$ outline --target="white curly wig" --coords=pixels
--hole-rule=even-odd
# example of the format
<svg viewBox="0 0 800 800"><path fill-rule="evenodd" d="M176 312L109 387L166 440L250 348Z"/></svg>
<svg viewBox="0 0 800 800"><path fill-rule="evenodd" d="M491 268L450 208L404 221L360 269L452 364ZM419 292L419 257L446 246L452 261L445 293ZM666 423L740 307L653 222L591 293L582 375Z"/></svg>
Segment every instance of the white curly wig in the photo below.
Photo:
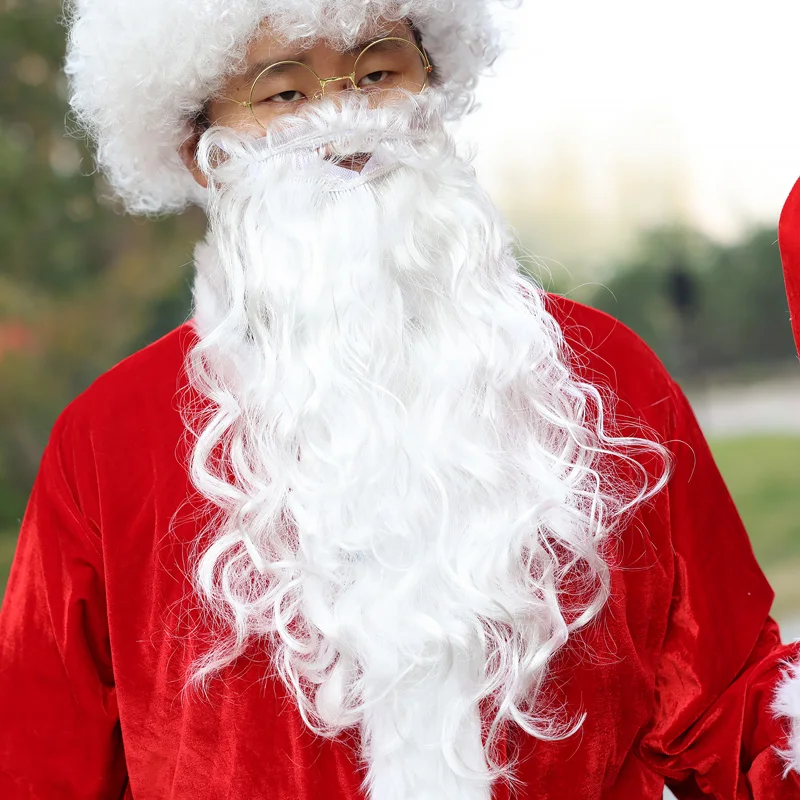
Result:
<svg viewBox="0 0 800 800"><path fill-rule="evenodd" d="M473 90L481 72L496 58L499 49L498 32L490 13L490 0L66 0L65 21L69 28L65 71L70 81L70 103L80 125L96 143L96 161L131 213L177 213L191 203L205 205L205 190L198 186L178 156L179 145L192 130L192 120L226 77L243 70L247 47L266 18L274 30L288 41L311 41L323 37L342 46L354 46L365 23L382 16L389 20L410 19L418 30L436 68L439 88L447 96L450 119L464 115L473 107Z"/></svg>

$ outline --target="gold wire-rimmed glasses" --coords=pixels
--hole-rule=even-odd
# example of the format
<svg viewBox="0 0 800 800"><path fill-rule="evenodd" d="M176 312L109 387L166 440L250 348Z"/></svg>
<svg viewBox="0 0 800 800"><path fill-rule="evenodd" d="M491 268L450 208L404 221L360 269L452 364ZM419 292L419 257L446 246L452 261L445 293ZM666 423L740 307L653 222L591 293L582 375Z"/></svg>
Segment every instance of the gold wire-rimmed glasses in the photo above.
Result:
<svg viewBox="0 0 800 800"><path fill-rule="evenodd" d="M303 104L323 98L329 83L348 81L353 90L374 99L376 104L381 104L403 92L420 93L426 87L433 68L424 49L407 39L398 37L384 37L365 46L356 58L351 73L322 79L310 66L298 61L286 60L270 64L255 77L247 100L243 101L224 96L218 98L249 109L254 120L265 132L270 123L284 115L296 113Z"/></svg>

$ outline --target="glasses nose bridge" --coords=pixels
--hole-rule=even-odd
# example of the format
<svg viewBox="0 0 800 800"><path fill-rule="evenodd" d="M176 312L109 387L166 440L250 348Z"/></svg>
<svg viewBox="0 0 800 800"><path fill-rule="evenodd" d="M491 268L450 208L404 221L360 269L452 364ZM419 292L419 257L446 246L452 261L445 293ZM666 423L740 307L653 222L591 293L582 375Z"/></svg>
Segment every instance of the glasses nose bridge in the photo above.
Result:
<svg viewBox="0 0 800 800"><path fill-rule="evenodd" d="M321 96L325 96L328 84L333 82L344 81L348 81L351 89L357 89L354 76L354 71L349 74L326 78L320 78L319 80L321 87Z"/></svg>

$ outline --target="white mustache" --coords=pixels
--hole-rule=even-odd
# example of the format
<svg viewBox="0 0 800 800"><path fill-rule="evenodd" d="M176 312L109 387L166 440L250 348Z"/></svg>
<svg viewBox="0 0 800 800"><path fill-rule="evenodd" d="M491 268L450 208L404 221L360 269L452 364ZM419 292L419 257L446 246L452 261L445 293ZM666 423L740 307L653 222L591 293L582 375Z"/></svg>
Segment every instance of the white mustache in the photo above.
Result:
<svg viewBox="0 0 800 800"><path fill-rule="evenodd" d="M360 151L353 153L344 153L340 151L340 149L331 144L327 144L317 150L316 153L322 158L328 160L337 160L352 157L371 156L373 152L364 151Z"/></svg>
<svg viewBox="0 0 800 800"><path fill-rule="evenodd" d="M400 160L423 154L427 143L441 130L445 100L432 91L427 95L412 96L405 102L387 107L371 108L363 99L356 96L343 103L321 101L304 110L302 114L284 118L272 129L259 136L220 126L214 126L204 133L199 142L197 157L198 164L207 177L215 176L224 182L226 175L225 164L229 157L241 164L242 160L262 163L294 157L300 163L350 157L359 154L373 155L379 151Z"/></svg>

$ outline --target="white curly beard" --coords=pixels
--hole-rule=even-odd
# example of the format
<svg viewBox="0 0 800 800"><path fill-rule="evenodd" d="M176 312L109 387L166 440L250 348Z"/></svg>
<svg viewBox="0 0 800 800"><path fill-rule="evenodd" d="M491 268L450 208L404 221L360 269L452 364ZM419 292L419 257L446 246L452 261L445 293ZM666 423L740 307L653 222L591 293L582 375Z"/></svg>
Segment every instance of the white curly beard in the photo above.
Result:
<svg viewBox="0 0 800 800"><path fill-rule="evenodd" d="M309 727L325 736L357 728L368 771L366 790L376 800L486 800L500 771L492 759L492 743L501 723L510 722L539 737L569 734L567 720L545 715L535 703L552 655L575 629L596 616L606 598L608 571L599 549L608 525L627 500L644 497L644 486L623 499L597 465L610 444L595 421L600 400L592 388L576 381L564 364L560 329L544 308L541 292L521 277L507 246L503 223L445 130L435 93L392 109L321 106L279 133L257 141L240 140L230 131L209 131L201 145L201 162L212 177L209 235L196 251L196 326L201 339L189 356L191 381L213 410L187 421L198 433L191 474L197 489L221 511L198 561L194 584L213 616L226 622L227 632L193 674L201 682L258 643L267 648ZM330 164L318 152L326 144L343 154L373 153L361 175ZM588 592L565 609L558 587L576 570ZM216 141L229 159L213 167ZM478 704L493 708L482 721Z"/></svg>

